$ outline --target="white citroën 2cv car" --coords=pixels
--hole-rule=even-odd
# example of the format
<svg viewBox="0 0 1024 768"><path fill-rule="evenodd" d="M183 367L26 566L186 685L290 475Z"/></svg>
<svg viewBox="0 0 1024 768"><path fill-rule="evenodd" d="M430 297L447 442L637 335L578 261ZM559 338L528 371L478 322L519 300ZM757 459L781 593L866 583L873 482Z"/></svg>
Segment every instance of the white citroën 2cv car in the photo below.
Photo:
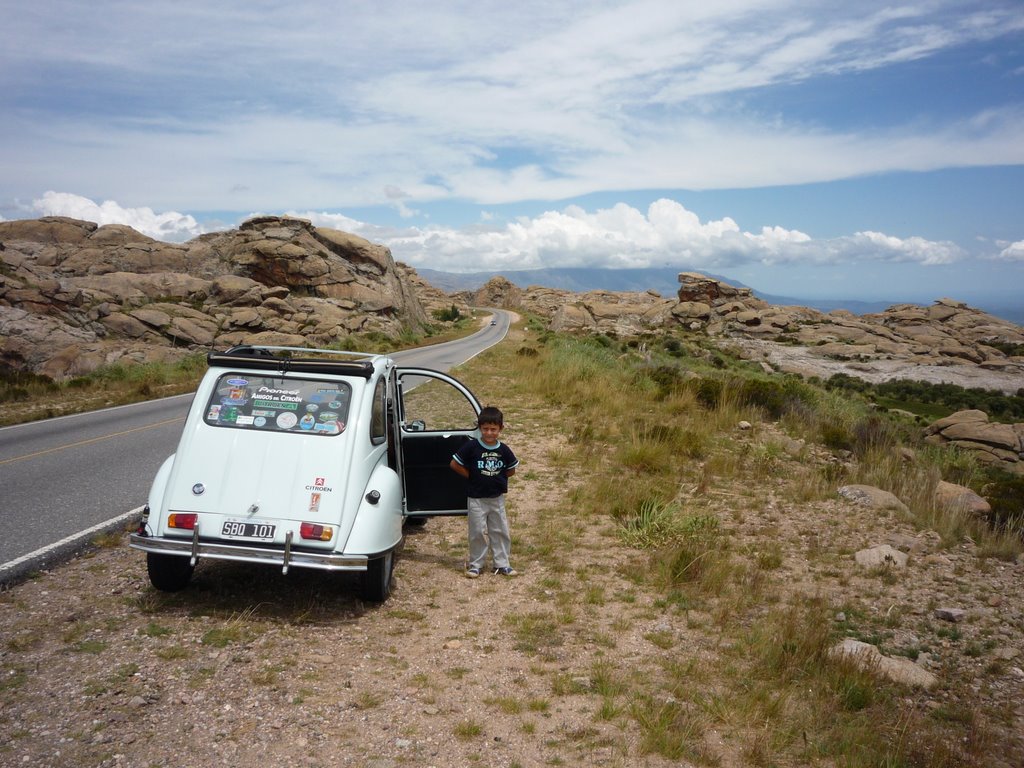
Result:
<svg viewBox="0 0 1024 768"><path fill-rule="evenodd" d="M429 369L400 367L385 355L285 347L243 345L208 355L209 369L197 389L176 452L163 463L154 480L138 531L130 536L130 546L146 552L149 580L158 590L177 591L186 587L199 560L231 560L279 567L361 572L362 597L380 603L389 597L396 549L401 545L405 522L421 523L432 515L466 515L466 481L448 468L450 458L463 442L478 435L476 419L481 406L471 391L451 376Z"/></svg>

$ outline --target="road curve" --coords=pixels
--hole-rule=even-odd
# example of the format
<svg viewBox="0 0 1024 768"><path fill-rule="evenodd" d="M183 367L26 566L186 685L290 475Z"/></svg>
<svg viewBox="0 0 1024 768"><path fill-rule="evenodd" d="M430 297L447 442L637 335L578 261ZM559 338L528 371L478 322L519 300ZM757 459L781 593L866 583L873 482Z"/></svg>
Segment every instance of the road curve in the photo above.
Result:
<svg viewBox="0 0 1024 768"><path fill-rule="evenodd" d="M145 503L152 480L162 462L174 452L193 396L189 394L2 428L0 432L0 584L15 580L30 571L45 567L78 550L96 533L122 525ZM494 325L485 325L481 331L463 339L399 352L392 355L400 365L448 370L504 339L512 317L508 313L495 310Z"/></svg>

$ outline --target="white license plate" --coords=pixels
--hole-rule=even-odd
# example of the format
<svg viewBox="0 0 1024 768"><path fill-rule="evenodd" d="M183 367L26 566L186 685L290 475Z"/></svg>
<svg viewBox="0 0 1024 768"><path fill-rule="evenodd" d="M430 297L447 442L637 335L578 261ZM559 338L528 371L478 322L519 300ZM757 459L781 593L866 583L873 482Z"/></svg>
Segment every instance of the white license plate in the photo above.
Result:
<svg viewBox="0 0 1024 768"><path fill-rule="evenodd" d="M265 541L272 541L275 535L276 525L268 523L245 521L236 521L228 520L223 523L221 537L232 539L245 539Z"/></svg>

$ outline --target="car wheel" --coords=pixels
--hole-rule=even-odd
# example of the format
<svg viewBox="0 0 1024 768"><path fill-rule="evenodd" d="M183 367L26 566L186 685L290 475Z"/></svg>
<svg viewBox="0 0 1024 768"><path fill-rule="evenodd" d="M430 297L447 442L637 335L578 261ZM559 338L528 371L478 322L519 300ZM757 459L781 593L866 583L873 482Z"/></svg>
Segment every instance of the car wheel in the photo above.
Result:
<svg viewBox="0 0 1024 768"><path fill-rule="evenodd" d="M182 590L188 585L194 569L188 557L155 553L149 552L147 556L147 570L151 583L156 589L167 592L174 592Z"/></svg>
<svg viewBox="0 0 1024 768"><path fill-rule="evenodd" d="M428 518L424 516L410 516L405 519L408 526L415 527L421 527L426 525Z"/></svg>
<svg viewBox="0 0 1024 768"><path fill-rule="evenodd" d="M394 551L389 551L382 556L369 561L367 570L363 576L362 595L364 600L369 602L382 603L387 600L390 595L394 560Z"/></svg>

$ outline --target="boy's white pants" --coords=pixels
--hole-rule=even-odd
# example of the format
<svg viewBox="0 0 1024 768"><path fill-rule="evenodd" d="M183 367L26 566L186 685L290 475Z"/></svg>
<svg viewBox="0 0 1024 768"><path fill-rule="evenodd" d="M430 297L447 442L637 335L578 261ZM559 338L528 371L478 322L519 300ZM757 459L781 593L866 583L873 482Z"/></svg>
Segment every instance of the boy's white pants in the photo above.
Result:
<svg viewBox="0 0 1024 768"><path fill-rule="evenodd" d="M468 498L469 559L466 567L483 570L489 543L494 568L510 567L509 559L511 543L505 507L505 495L491 498Z"/></svg>

